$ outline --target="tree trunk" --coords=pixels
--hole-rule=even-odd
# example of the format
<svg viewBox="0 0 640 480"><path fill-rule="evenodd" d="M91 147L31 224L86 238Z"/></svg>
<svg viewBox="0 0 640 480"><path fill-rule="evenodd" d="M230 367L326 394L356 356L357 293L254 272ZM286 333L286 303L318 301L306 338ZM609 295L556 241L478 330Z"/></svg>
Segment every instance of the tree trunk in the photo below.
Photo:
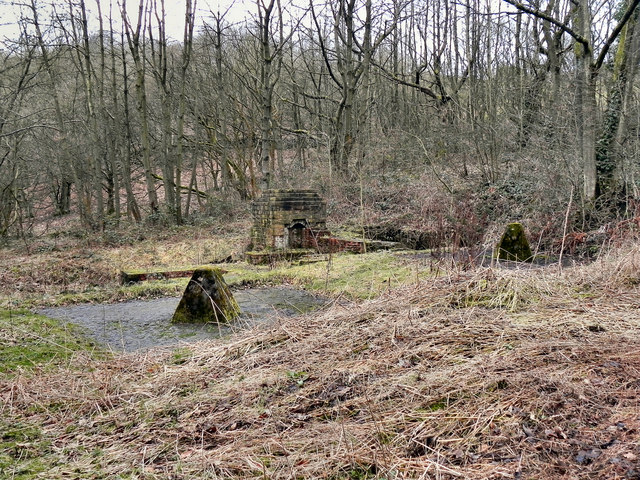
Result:
<svg viewBox="0 0 640 480"><path fill-rule="evenodd" d="M131 217L138 223L142 220L138 204L133 191L131 170L132 144L131 122L129 104L129 92L128 71L125 52L123 33L121 33L121 51L123 75L123 108L124 118L125 144L123 148L122 177L127 199L127 214ZM114 91L114 100L117 96Z"/></svg>
<svg viewBox="0 0 640 480"><path fill-rule="evenodd" d="M577 65L576 76L576 114L578 122L577 138L580 147L583 171L583 192L584 200L587 205L592 204L596 197L597 180L596 157L595 153L597 105L596 98L596 73L593 69L591 43L586 40L583 42L576 42L574 46ZM581 0L575 9L574 25L581 36L585 39L591 39L591 14L588 0Z"/></svg>
<svg viewBox="0 0 640 480"><path fill-rule="evenodd" d="M191 57L193 41L193 31L195 18L196 0L193 0L193 6L191 0L186 0L186 8L181 71L180 80L179 111L178 115L177 136L176 166L175 171L176 192L175 205L175 218L177 224L183 224L182 211L181 189L180 188L181 182L184 151L183 145L184 141L184 128L186 109L186 91L187 73Z"/></svg>
<svg viewBox="0 0 640 480"><path fill-rule="evenodd" d="M616 205L624 194L624 185L620 173L621 158L616 154L615 141L619 134L619 129L623 113L623 104L628 86L632 84L637 56L635 52L636 46L638 11L637 9L633 16L625 26L620 37L615 58L612 78L613 84L609 95L607 109L604 119L604 125L596 146L597 190L595 195L605 197Z"/></svg>
<svg viewBox="0 0 640 480"><path fill-rule="evenodd" d="M275 4L275 0L270 0L269 4L260 4L259 9L259 21L261 48L260 82L261 90L261 116L260 129L261 133L259 166L260 170L260 190L265 191L271 187L273 167L272 169L271 147L273 132L273 94L275 83L272 77L277 73L272 71L273 65L273 55L271 49L271 34L270 30L272 19L272 15Z"/></svg>
<svg viewBox="0 0 640 480"><path fill-rule="evenodd" d="M80 20L82 40L82 51L78 50L80 68L80 72L83 78L86 100L86 104L91 142L89 161L90 168L92 175L93 190L96 201L96 215L95 219L92 223L92 228L98 230L104 230L104 205L102 175L102 156L100 150L101 141L98 129L96 107L95 101L96 95L96 87L93 81L95 74L90 52L88 24L85 1L80 0L79 4L81 17Z"/></svg>
<svg viewBox="0 0 640 480"><path fill-rule="evenodd" d="M138 12L138 22L134 31L131 25L126 10L126 0L122 4L122 17L129 47L131 53L133 58L136 71L135 87L137 100L137 108L140 116L141 126L141 138L143 158L143 165L150 210L151 214L157 213L159 206L155 186L154 171L151 158L151 150L145 74L146 54L144 45L140 45L142 25L145 17L144 12L145 0L140 0Z"/></svg>

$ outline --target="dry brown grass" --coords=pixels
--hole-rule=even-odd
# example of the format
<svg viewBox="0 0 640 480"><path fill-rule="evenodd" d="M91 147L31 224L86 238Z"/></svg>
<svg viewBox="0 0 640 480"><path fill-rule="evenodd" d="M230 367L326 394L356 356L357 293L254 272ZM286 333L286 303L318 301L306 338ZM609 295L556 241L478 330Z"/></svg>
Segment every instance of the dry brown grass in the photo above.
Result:
<svg viewBox="0 0 640 480"><path fill-rule="evenodd" d="M27 249L22 245L0 249L0 306L10 306L14 308L28 304L49 304L46 299L65 294L73 295L87 293L84 298L72 299L68 301L91 301L90 293L98 289L104 290L101 299L109 298L120 299L118 294L119 274L120 270L139 270L170 269L219 261L228 257L237 257L241 255L246 234L246 220L242 219L235 223L225 225L226 233L220 226L172 228L133 226L87 238L75 238L71 235L50 237L42 235Z"/></svg>
<svg viewBox="0 0 640 480"><path fill-rule="evenodd" d="M637 246L601 259L591 265L564 269L514 270L487 269L449 274L359 305L335 305L324 313L286 320L223 340L193 344L188 355L167 350L120 356L108 362L77 356L69 367L50 373L29 373L0 381L0 414L4 421L39 426L52 442L43 456L51 465L39 478L256 478L595 479L640 478L640 410L638 392L640 385L640 299L637 288L640 252Z"/></svg>

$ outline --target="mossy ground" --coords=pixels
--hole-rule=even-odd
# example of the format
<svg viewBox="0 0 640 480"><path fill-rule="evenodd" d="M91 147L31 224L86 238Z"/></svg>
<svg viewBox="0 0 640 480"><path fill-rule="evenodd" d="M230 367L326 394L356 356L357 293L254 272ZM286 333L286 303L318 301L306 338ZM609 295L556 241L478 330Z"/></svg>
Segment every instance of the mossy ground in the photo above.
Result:
<svg viewBox="0 0 640 480"><path fill-rule="evenodd" d="M0 419L0 457L0 478L23 480L32 479L36 475L46 472L49 466L47 459L50 449L50 441L44 438L41 429L33 425L18 423L10 424Z"/></svg>
<svg viewBox="0 0 640 480"><path fill-rule="evenodd" d="M227 283L233 286L256 283L290 283L306 289L334 296L340 295L353 299L370 299L391 288L415 283L432 275L426 262L415 258L415 252L399 252L382 251L356 255L345 253L319 255L312 261L304 260L297 262L279 262L273 265L256 266L245 264L232 264L224 267L229 271L225 276Z"/></svg>
<svg viewBox="0 0 640 480"><path fill-rule="evenodd" d="M0 310L0 369L0 375L14 375L20 373L27 373L34 368L52 368L69 363L77 353L97 350L96 345L85 339L78 328L41 315L37 315L25 310Z"/></svg>

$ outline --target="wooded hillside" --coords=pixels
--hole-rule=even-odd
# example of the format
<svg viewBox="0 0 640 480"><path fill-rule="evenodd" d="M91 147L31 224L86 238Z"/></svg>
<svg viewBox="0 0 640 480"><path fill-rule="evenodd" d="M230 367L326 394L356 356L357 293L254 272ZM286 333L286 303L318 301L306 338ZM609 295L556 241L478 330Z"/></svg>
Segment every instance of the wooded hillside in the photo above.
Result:
<svg viewBox="0 0 640 480"><path fill-rule="evenodd" d="M250 199L266 187L299 186L319 188L325 195L357 199L363 217L392 209L421 197L422 213L445 217L457 229L492 216L523 216L522 203L529 205L536 233L558 228L570 203L574 229L589 230L622 216L635 216L639 107L636 76L639 57L638 0L559 0L541 1L353 0L298 2L257 0L244 21L237 21L233 10L208 12L187 0L184 35L180 42L168 39L165 20L174 13L162 0L142 0L138 3L76 0L27 1L20 7L19 34L3 42L0 70L0 236L28 235L37 219L76 213L87 229L114 228L121 220L181 223L223 211L230 201Z"/></svg>

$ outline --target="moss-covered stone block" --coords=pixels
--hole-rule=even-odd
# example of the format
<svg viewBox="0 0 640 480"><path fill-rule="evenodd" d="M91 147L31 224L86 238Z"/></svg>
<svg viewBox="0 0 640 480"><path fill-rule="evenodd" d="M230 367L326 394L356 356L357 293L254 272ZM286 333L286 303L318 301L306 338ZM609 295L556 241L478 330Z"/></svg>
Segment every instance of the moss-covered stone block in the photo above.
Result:
<svg viewBox="0 0 640 480"><path fill-rule="evenodd" d="M519 223L510 223L506 228L496 248L495 257L502 260L526 262L532 262L533 255L526 237L523 226Z"/></svg>
<svg viewBox="0 0 640 480"><path fill-rule="evenodd" d="M219 323L228 322L236 318L240 313L240 309L224 279L222 270L212 267L205 267L195 270L185 290L181 300L173 316L171 321L175 323L207 323L212 322Z"/></svg>

